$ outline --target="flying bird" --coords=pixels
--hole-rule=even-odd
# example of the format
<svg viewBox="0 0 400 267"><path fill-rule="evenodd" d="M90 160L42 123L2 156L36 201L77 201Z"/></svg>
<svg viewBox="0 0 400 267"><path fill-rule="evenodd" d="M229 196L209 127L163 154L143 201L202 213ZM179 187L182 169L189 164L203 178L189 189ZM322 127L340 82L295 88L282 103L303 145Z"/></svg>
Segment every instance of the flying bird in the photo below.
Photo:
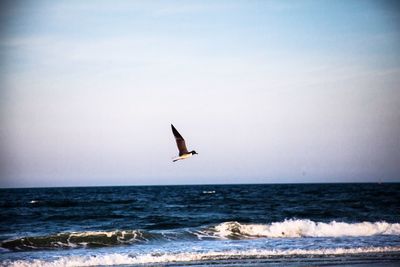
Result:
<svg viewBox="0 0 400 267"><path fill-rule="evenodd" d="M186 146L184 138L181 135L171 123L171 125L172 131L176 141L179 152L179 156L173 159L173 162L180 160L186 159L192 156L193 155L198 154L197 152L193 150L189 152Z"/></svg>

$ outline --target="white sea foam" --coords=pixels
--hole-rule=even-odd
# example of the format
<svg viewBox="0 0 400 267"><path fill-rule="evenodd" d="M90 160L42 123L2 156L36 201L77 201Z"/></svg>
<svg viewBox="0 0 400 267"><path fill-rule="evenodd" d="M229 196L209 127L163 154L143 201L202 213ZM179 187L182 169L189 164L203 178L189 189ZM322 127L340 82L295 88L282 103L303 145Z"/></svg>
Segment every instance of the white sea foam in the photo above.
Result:
<svg viewBox="0 0 400 267"><path fill-rule="evenodd" d="M241 224L237 222L224 222L214 227L209 233L209 234L224 238L229 238L233 236L242 237L268 237L272 238L281 237L329 237L352 236L392 235L400 235L400 223L374 222L346 223L333 221L328 223L316 222L309 220L286 220L282 222L276 222L269 224Z"/></svg>
<svg viewBox="0 0 400 267"><path fill-rule="evenodd" d="M65 256L51 261L39 260L28 260L6 261L0 264L5 266L22 267L28 266L33 267L58 267L77 266L116 265L139 264L154 264L174 262L184 262L197 261L218 260L241 259L265 259L275 257L315 256L365 254L379 253L400 252L400 247L366 247L364 248L340 248L322 249L308 250L304 249L276 250L265 250L255 249L242 251L238 250L202 252L163 254L147 254L135 256L131 256L127 254L117 254L119 253L91 256Z"/></svg>
<svg viewBox="0 0 400 267"><path fill-rule="evenodd" d="M141 235L140 231L136 230L126 231L120 231L116 230L118 231L96 231L76 232L72 232L68 235L71 237L83 237L92 236L90 237L99 236L105 236L109 238L115 235L118 237L122 237L123 238L127 235L133 235L133 238L137 238L136 237Z"/></svg>
<svg viewBox="0 0 400 267"><path fill-rule="evenodd" d="M45 236L22 237L22 238L6 240L1 243L0 246L8 249L16 249L18 250L27 248L34 249L38 248L67 247L75 248L83 246L84 247L90 246L94 244L97 246L108 246L124 244L129 244L135 242L148 241L146 234L138 230L117 230L113 231L97 231L75 232L68 232Z"/></svg>

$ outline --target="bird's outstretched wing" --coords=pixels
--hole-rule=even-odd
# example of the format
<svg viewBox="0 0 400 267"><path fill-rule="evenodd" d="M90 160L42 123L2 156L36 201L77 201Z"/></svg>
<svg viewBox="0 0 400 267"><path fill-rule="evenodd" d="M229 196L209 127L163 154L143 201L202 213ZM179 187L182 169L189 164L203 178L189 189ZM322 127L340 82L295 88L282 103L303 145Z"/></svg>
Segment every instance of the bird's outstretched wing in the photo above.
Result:
<svg viewBox="0 0 400 267"><path fill-rule="evenodd" d="M179 156L181 156L189 153L186 146L185 141L183 138L173 125L171 124L172 131L174 135L178 148L179 152Z"/></svg>

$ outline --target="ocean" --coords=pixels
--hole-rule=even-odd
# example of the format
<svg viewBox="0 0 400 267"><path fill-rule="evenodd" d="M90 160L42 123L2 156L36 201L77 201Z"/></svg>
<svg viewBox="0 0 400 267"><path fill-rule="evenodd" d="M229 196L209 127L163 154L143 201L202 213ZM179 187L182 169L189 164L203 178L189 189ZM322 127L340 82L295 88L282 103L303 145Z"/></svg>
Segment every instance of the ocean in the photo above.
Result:
<svg viewBox="0 0 400 267"><path fill-rule="evenodd" d="M0 244L0 266L7 266L160 266L207 266L211 265L224 266L319 266L323 265L362 266L376 265L385 266L400 266L400 184L276 184L220 185L154 186L47 188L17 189L0 189Z"/></svg>

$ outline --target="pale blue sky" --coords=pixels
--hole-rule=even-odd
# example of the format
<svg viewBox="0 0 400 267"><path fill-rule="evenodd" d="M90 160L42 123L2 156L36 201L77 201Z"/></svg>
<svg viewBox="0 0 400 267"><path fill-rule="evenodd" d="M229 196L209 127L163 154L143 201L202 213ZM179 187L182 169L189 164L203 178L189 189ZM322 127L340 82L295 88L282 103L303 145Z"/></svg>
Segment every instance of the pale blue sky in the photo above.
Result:
<svg viewBox="0 0 400 267"><path fill-rule="evenodd" d="M1 187L38 186L110 185L231 183L343 182L400 181L400 6L394 1L345 1L20 1L3 2L0 14L0 145ZM189 149L195 149L200 155L188 160L174 163L170 160L177 152L169 123L174 124L187 141Z"/></svg>

